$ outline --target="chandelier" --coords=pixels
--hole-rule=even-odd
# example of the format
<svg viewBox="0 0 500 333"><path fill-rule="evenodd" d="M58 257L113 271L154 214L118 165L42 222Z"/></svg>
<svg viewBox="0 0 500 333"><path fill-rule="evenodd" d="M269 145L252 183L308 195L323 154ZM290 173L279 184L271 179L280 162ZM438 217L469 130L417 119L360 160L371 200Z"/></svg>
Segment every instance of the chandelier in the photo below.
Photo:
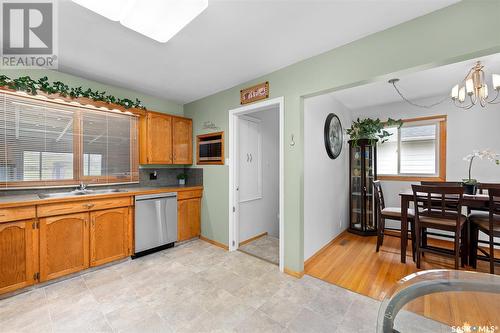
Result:
<svg viewBox="0 0 500 333"><path fill-rule="evenodd" d="M462 109L469 109L477 104L484 108L488 104L500 104L500 74L492 74L492 87L495 92L493 97L489 96L489 90L485 78L484 67L479 60L477 63L469 71L464 79L453 87L451 91L451 99L454 105ZM392 85L400 97L407 103L416 107L429 109L441 104L449 99L449 95L446 95L438 101L426 105L417 103L407 98L400 90L397 85L400 79L394 78L387 82Z"/></svg>
<svg viewBox="0 0 500 333"><path fill-rule="evenodd" d="M500 74L492 74L492 84L493 88L496 92L495 97L488 99L489 95L488 86L485 80L485 74L483 70L484 67L479 60L475 66L471 68L462 82L454 86L451 91L451 98L455 106L465 109L469 109L475 105L478 104L484 107L488 104L498 104L500 101L495 101L498 99L500 91Z"/></svg>

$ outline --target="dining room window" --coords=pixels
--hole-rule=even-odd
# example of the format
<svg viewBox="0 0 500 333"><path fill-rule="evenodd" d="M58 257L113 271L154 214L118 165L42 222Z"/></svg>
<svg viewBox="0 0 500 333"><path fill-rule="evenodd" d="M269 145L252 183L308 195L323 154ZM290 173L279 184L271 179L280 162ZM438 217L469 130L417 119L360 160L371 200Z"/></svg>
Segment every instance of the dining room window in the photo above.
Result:
<svg viewBox="0 0 500 333"><path fill-rule="evenodd" d="M384 180L406 180L410 181L429 180L445 180L446 164L446 116L434 116L428 117L403 120L403 125L400 127L387 127L386 129L391 135L386 142L377 144L377 170L378 178Z"/></svg>
<svg viewBox="0 0 500 333"><path fill-rule="evenodd" d="M138 164L137 155L138 122L137 117L131 114L100 110L87 107L52 102L16 94L0 93L0 186L4 188L72 185L80 182L104 184L138 182Z"/></svg>

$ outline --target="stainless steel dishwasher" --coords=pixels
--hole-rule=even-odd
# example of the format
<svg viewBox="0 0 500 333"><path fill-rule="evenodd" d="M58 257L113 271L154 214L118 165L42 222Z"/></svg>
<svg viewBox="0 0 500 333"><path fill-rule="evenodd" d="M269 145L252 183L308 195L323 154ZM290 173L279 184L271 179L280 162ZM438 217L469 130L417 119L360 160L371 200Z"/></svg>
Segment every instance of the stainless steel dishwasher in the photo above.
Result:
<svg viewBox="0 0 500 333"><path fill-rule="evenodd" d="M135 196L135 250L133 258L135 258L174 246L174 242L177 241L177 193L162 193L158 194Z"/></svg>

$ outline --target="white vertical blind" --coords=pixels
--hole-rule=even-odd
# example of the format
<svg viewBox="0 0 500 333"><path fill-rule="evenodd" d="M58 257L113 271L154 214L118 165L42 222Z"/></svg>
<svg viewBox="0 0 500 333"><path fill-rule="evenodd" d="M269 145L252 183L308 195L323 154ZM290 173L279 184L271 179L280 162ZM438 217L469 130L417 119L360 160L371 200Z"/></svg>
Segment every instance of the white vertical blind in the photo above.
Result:
<svg viewBox="0 0 500 333"><path fill-rule="evenodd" d="M75 184L80 181L96 183L107 183L136 181L138 177L137 148L137 118L130 115L104 111L96 111L81 107L58 104L12 94L0 93L0 184L5 187L41 186Z"/></svg>

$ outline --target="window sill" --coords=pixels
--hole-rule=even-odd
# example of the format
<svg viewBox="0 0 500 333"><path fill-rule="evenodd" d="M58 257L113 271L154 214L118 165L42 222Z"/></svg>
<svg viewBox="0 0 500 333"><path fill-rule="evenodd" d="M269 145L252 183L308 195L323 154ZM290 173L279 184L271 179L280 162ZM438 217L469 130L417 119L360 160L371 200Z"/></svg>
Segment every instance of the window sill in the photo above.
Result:
<svg viewBox="0 0 500 333"><path fill-rule="evenodd" d="M393 175L395 176L389 175L379 175L381 176L377 176L377 180L392 181L446 181L446 177L437 177L433 176L429 177L423 176L407 176Z"/></svg>

